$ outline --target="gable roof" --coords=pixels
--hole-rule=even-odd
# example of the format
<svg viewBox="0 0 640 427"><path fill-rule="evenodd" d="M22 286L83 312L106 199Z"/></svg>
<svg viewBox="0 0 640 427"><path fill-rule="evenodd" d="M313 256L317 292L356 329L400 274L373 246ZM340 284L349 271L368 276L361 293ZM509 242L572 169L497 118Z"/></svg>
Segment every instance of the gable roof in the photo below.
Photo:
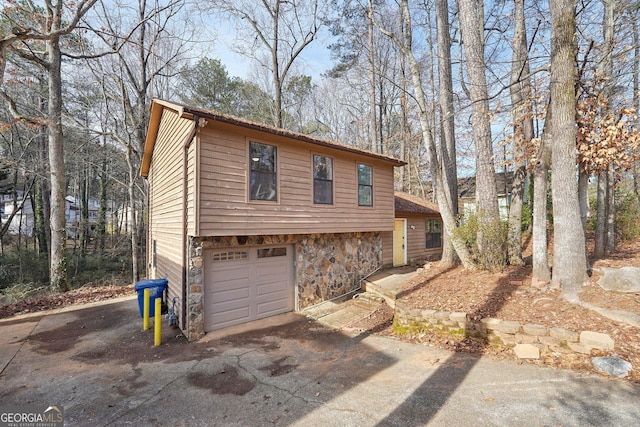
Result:
<svg viewBox="0 0 640 427"><path fill-rule="evenodd" d="M422 198L402 192L394 192L395 200L395 212L403 214L432 215L439 215L439 208L434 204Z"/></svg>
<svg viewBox="0 0 640 427"><path fill-rule="evenodd" d="M154 98L151 105L151 113L144 150L141 171L141 176L148 176L153 150L158 132L162 115L162 111L166 108L173 110L182 118L194 120L194 123L203 120L217 122L288 138L330 148L365 156L392 164L394 166L402 166L407 163L392 157L337 142L267 125L250 121L214 111L195 107L186 106Z"/></svg>
<svg viewBox="0 0 640 427"><path fill-rule="evenodd" d="M497 195L499 196L505 196L510 194L514 176L513 170L505 172L496 172L495 175ZM476 179L475 175L470 177L458 178L458 194L459 198L475 198L476 188Z"/></svg>

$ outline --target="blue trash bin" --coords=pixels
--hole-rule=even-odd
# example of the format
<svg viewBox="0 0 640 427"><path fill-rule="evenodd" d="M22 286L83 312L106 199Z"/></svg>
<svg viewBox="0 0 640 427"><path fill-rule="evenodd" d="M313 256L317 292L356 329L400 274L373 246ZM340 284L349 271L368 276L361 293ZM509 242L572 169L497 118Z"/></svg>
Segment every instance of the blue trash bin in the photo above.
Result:
<svg viewBox="0 0 640 427"><path fill-rule="evenodd" d="M144 289L150 289L150 301L149 316L152 317L155 315L155 299L158 298L162 299L163 294L167 287L168 281L165 277L164 278L156 279L143 280L136 283L134 288L138 295L138 301L140 316L143 317L144 313Z"/></svg>

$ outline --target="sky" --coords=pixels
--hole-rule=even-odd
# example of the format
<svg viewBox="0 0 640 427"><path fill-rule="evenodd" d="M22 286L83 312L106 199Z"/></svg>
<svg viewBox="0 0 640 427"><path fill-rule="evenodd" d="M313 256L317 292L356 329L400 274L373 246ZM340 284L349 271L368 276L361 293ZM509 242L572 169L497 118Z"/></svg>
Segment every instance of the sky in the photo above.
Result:
<svg viewBox="0 0 640 427"><path fill-rule="evenodd" d="M236 36L236 31L235 26L231 20L217 20L212 17L207 31L213 34L214 40L209 47L207 55L221 61L230 76L239 77L243 79L247 79L251 60L233 50ZM315 82L318 82L322 73L324 73L332 67L333 63L330 57L330 52L327 47L330 42L328 33L325 30L319 37L306 47L299 58L295 62L303 74L311 76Z"/></svg>

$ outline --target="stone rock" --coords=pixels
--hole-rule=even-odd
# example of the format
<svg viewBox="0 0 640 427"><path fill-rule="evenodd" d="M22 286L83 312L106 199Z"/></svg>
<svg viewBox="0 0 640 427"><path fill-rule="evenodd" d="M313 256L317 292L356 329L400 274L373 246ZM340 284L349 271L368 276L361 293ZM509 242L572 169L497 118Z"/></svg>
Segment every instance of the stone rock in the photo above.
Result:
<svg viewBox="0 0 640 427"><path fill-rule="evenodd" d="M513 321L503 321L494 327L495 330L503 333L512 334L519 332L521 325L519 322Z"/></svg>
<svg viewBox="0 0 640 427"><path fill-rule="evenodd" d="M518 332L518 333L515 334L515 339L517 343L524 344L533 344L538 342L538 337L536 336Z"/></svg>
<svg viewBox="0 0 640 427"><path fill-rule="evenodd" d="M466 322L467 318L467 316L465 312L452 312L450 315L450 320L454 322Z"/></svg>
<svg viewBox="0 0 640 427"><path fill-rule="evenodd" d="M494 318L482 318L480 322L485 328L489 330L493 330L498 325L502 322L500 319Z"/></svg>
<svg viewBox="0 0 640 427"><path fill-rule="evenodd" d="M549 329L546 327L541 325L531 324L526 324L523 326L523 330L526 334L538 336L545 336L549 335Z"/></svg>
<svg viewBox="0 0 640 427"><path fill-rule="evenodd" d="M602 272L602 276L598 282L599 286L607 291L628 292L640 292L640 267L625 266L627 267L617 268L601 267L598 269Z"/></svg>
<svg viewBox="0 0 640 427"><path fill-rule="evenodd" d="M592 359L592 363L597 370L606 374L620 378L624 378L628 373L632 367L631 363L620 358L615 356L606 356L604 357L597 357Z"/></svg>
<svg viewBox="0 0 640 427"><path fill-rule="evenodd" d="M579 338L578 333L564 328L551 328L550 331L550 336L558 339L561 341L574 342L578 342Z"/></svg>
<svg viewBox="0 0 640 427"><path fill-rule="evenodd" d="M591 353L592 347L581 344L581 343L570 342L566 344L571 350L577 353L582 354L590 355Z"/></svg>
<svg viewBox="0 0 640 427"><path fill-rule="evenodd" d="M540 359L540 352L539 348L531 344L517 344L514 348L514 352L519 359Z"/></svg>
<svg viewBox="0 0 640 427"><path fill-rule="evenodd" d="M612 350L614 347L614 342L609 335L590 331L584 331L580 333L580 344L591 347L606 350Z"/></svg>

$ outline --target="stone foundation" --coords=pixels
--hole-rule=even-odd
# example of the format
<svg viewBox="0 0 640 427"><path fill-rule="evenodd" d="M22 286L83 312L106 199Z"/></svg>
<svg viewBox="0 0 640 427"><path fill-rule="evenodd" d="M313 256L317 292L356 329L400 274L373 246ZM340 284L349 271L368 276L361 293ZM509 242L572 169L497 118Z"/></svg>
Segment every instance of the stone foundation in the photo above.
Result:
<svg viewBox="0 0 640 427"><path fill-rule="evenodd" d="M189 247L187 265L187 323L183 330L189 341L198 339L204 335L204 310L203 249L216 248L273 245L295 245L295 270L294 283L296 291L296 309L300 310L329 299L337 297L360 288L360 280L382 267L382 241L380 233L337 233L333 234L249 236L232 236L201 238L189 237Z"/></svg>

